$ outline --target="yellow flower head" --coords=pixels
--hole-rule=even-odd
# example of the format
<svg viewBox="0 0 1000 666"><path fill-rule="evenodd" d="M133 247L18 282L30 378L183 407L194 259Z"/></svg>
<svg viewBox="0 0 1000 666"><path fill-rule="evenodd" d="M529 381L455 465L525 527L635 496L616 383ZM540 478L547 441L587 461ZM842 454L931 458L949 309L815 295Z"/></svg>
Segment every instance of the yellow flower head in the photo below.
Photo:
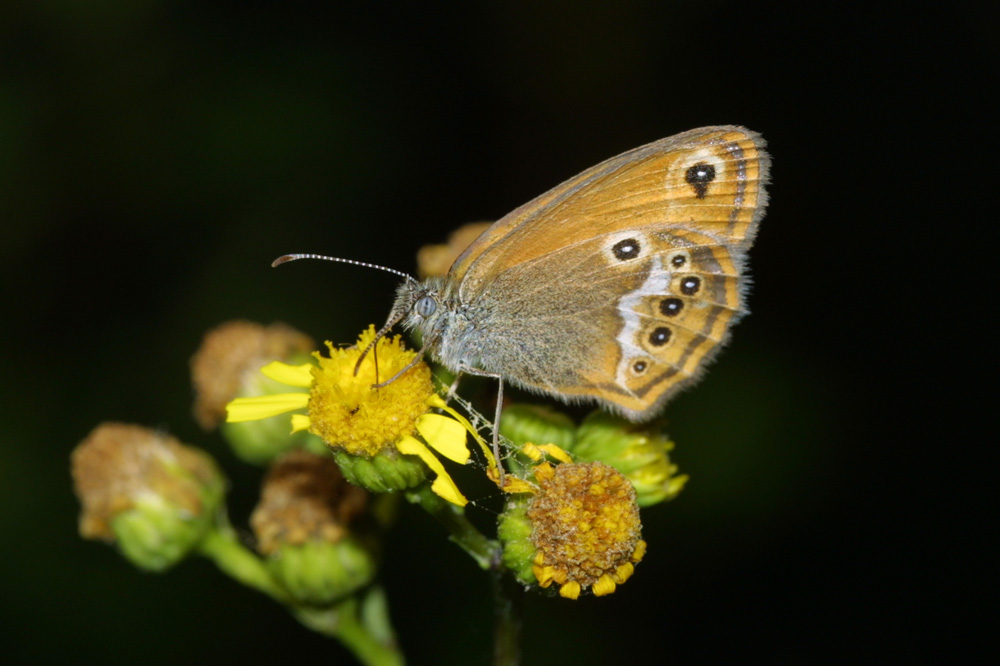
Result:
<svg viewBox="0 0 1000 666"><path fill-rule="evenodd" d="M357 345L349 348L338 348L328 342L329 358L315 353L318 365L289 366L275 361L261 369L265 375L280 382L307 390L294 393L237 399L227 405L228 421L233 422L261 419L297 410L306 410L292 415L292 432L307 430L317 435L338 454L338 460L348 478L374 492L402 489L423 481L399 466L393 467L400 456L416 456L437 475L431 489L449 501L464 507L467 501L428 446L449 459L464 464L470 459L465 436L467 430L474 433L467 421L447 406L434 390L428 365L419 362L401 375L395 376L412 363L417 353L405 349L399 338L381 337L358 367L358 361L375 339L375 329L371 325L359 338ZM358 468L347 470L348 455ZM439 408L451 416L431 412L431 408ZM394 378L392 382L377 388L373 385Z"/></svg>
<svg viewBox="0 0 1000 666"><path fill-rule="evenodd" d="M377 389L372 386L393 377L414 360L416 353L405 349L398 337L391 339L383 337L354 374L360 352L370 343L375 331L371 328L359 338L358 347L340 350L328 342L329 358L315 354L320 367L311 368L312 382L309 404L310 431L320 436L328 445L337 446L354 455L374 456L403 437L413 433L419 418L428 412L428 397L435 395L429 366L419 363L387 385Z"/></svg>
<svg viewBox="0 0 1000 666"><path fill-rule="evenodd" d="M499 533L504 543L504 561L525 583L532 578L543 588L558 584L560 596L575 599L588 588L596 597L610 594L630 577L645 553L646 545L641 538L641 525L635 491L628 479L612 467L600 462L571 463L566 453L551 445L536 447L528 443L524 452L539 459L543 452L564 462L556 465L543 461L534 468L535 485L522 480L517 491L526 497L511 501L508 515L502 516Z"/></svg>

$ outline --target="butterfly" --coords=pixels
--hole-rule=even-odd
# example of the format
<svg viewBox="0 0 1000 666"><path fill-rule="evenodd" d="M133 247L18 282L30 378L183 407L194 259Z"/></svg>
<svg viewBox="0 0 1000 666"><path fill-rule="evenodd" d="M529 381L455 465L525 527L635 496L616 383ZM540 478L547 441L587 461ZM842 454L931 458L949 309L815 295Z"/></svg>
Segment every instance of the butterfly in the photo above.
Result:
<svg viewBox="0 0 1000 666"><path fill-rule="evenodd" d="M569 402L594 401L636 422L654 418L668 399L696 379L726 341L731 326L746 313L747 255L764 212L770 160L760 135L738 126L715 126L692 130L633 149L596 165L509 213L484 231L456 260L447 275L419 281L408 276L400 286L385 330L397 323L421 333L425 351L454 372L498 378L501 398L504 382Z"/></svg>

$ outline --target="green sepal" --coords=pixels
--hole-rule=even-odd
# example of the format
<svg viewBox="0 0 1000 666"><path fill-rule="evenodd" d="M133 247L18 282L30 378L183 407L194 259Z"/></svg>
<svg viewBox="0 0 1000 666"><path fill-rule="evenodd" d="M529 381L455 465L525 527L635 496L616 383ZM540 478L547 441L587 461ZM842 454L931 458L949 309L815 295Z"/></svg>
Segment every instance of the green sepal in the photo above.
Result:
<svg viewBox="0 0 1000 666"><path fill-rule="evenodd" d="M416 457L403 455L394 450L381 453L371 458L349 454L342 449L333 449L333 455L345 478L350 482L374 493L391 492L413 488L426 480L426 466Z"/></svg>
<svg viewBox="0 0 1000 666"><path fill-rule="evenodd" d="M530 503L530 496L511 498L498 519L497 536L501 543L503 564L515 577L520 582L526 585L534 585L537 581L532 569L537 552L537 549L531 539L532 527L527 515L527 510Z"/></svg>
<svg viewBox="0 0 1000 666"><path fill-rule="evenodd" d="M224 495L224 483L221 475L200 486L201 510L194 514L187 508L171 504L161 495L149 494L138 499L132 507L117 514L110 523L118 547L122 554L137 567L154 572L163 572L184 559L197 547L214 527ZM190 477L185 470L178 468L176 472Z"/></svg>
<svg viewBox="0 0 1000 666"><path fill-rule="evenodd" d="M358 536L350 535L335 543L315 540L296 545L285 544L267 558L267 567L294 599L301 603L317 606L324 606L337 602L371 582L377 571L378 563L374 550Z"/></svg>

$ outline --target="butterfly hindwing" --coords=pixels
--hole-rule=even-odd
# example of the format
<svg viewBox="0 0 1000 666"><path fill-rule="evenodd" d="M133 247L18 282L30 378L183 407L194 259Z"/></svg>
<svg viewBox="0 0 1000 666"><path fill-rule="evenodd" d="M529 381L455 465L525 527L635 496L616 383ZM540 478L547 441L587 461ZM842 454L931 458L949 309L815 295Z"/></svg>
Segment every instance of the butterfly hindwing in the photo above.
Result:
<svg viewBox="0 0 1000 666"><path fill-rule="evenodd" d="M740 251L704 233L672 225L663 225L638 232L617 232L556 251L548 260L523 263L498 276L492 293L520 294L516 316L503 321L491 321L490 329L504 329L512 340L532 339L519 348L518 360L506 360L507 376L520 385L562 395L600 399L635 419L658 409L669 395L693 379L726 338L728 329L743 312L743 260ZM530 359L539 372L516 372L520 359ZM505 348L506 338L496 337L490 348ZM571 263L561 255L580 255Z"/></svg>

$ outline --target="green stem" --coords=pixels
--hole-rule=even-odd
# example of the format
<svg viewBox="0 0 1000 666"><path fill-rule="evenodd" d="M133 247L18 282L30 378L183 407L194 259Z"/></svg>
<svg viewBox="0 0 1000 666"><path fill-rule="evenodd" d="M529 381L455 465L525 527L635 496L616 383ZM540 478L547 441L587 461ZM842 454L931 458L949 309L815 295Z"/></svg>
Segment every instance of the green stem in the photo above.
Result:
<svg viewBox="0 0 1000 666"><path fill-rule="evenodd" d="M368 666L402 666L404 660L396 645L384 596L380 588L373 588L365 593L360 604L357 597L352 597L332 608L314 608L298 605L271 575L264 562L257 555L240 543L234 530L226 524L209 533L200 545L200 552L211 560L226 574L240 583L265 594L284 605L306 627L328 637L337 639L357 657L359 661Z"/></svg>
<svg viewBox="0 0 1000 666"><path fill-rule="evenodd" d="M335 638L351 651L360 662L368 666L402 666L405 661L396 644L389 622L383 591L378 587L374 587L359 601L357 597L352 597L332 608L324 609L297 608L292 611L302 624L318 633Z"/></svg>
<svg viewBox="0 0 1000 666"><path fill-rule="evenodd" d="M212 560L224 573L242 584L264 593L273 599L287 605L293 603L287 593L274 579L263 562L257 555L240 543L234 530L225 525L209 533L200 545L200 553Z"/></svg>
<svg viewBox="0 0 1000 666"><path fill-rule="evenodd" d="M503 570L494 571L493 580L494 608L495 613L493 662L495 666L518 666L522 661L521 642L523 623L523 611L524 589L513 577Z"/></svg>
<svg viewBox="0 0 1000 666"><path fill-rule="evenodd" d="M499 560L499 544L495 541L487 538L465 517L463 509L443 499L432 492L427 484L423 484L417 488L408 492L407 497L410 502L418 504L441 523L449 531L451 540L473 557L480 567L487 570L495 569Z"/></svg>
<svg viewBox="0 0 1000 666"><path fill-rule="evenodd" d="M493 581L495 614L494 641L494 666L518 666L521 662L521 643L523 619L523 601L524 591L518 583L501 564L499 542L487 538L465 517L463 509L444 500L432 492L426 484L406 494L409 500L418 504L432 515L448 529L452 540L474 558L480 567L491 572Z"/></svg>

